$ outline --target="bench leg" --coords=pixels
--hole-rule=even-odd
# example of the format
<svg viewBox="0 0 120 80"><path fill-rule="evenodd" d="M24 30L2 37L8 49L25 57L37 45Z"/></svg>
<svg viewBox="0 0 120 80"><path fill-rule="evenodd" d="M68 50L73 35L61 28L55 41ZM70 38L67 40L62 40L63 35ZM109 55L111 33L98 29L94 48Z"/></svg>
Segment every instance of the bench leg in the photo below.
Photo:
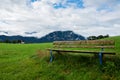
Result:
<svg viewBox="0 0 120 80"><path fill-rule="evenodd" d="M53 60L53 57L52 50L50 50L50 62L54 61Z"/></svg>
<svg viewBox="0 0 120 80"><path fill-rule="evenodd" d="M103 63L103 55L100 51L99 56L99 57L100 65L104 64Z"/></svg>
<svg viewBox="0 0 120 80"><path fill-rule="evenodd" d="M99 57L100 65L104 64L103 63L103 56L102 51L104 51L104 48L101 48L101 51L99 53Z"/></svg>

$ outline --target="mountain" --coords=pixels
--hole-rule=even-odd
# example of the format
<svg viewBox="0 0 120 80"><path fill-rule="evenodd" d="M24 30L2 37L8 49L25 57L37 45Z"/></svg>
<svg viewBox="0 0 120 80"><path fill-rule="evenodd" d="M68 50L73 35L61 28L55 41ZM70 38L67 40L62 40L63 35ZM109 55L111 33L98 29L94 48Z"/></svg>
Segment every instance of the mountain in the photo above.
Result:
<svg viewBox="0 0 120 80"><path fill-rule="evenodd" d="M15 36L9 36L1 35L0 37L0 41L4 41L9 40L9 41L20 40L24 41L26 43L37 43L38 41L39 40L35 37L24 37L19 35Z"/></svg>
<svg viewBox="0 0 120 80"><path fill-rule="evenodd" d="M72 40L85 40L85 38L83 36L76 34L72 31L57 31L50 33L45 36L40 38L41 43L42 42L46 42L59 41Z"/></svg>
<svg viewBox="0 0 120 80"><path fill-rule="evenodd" d="M70 40L68 41L73 40L85 40L85 38L81 35L77 34L72 31L55 31L53 32L48 34L40 38L32 37L28 37L18 36L20 35L16 36L10 36L0 35L0 41L11 40L9 41L17 40L21 40L25 42L26 43L36 43L47 42L60 41Z"/></svg>

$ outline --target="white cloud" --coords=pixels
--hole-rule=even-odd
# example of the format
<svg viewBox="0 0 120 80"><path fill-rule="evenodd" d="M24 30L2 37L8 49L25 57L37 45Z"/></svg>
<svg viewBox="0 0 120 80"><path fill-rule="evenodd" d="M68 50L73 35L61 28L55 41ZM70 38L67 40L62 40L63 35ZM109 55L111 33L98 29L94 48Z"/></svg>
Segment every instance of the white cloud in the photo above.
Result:
<svg viewBox="0 0 120 80"><path fill-rule="evenodd" d="M120 12L119 7L120 9L120 2L115 2L118 0L83 0L85 8L74 8L73 6L66 8L61 8L57 9L53 8L53 4L62 1L63 5L64 4L66 0L37 0L37 1L32 3L27 1L31 1L29 0L2 0L0 4L0 30L2 31L6 31L10 34L8 35L17 35L30 36L28 35L26 35L25 32L32 32L36 31L37 33L31 35L31 36L35 36L40 37L50 32L57 30L72 30L75 32L85 36L94 35L105 34L109 34L113 36L116 35L120 35L119 31L120 29L120 15L119 17ZM105 4L110 8L108 9L104 8L103 4L105 5ZM101 9L99 10L98 10L100 7ZM101 7L102 6L103 6L102 9Z"/></svg>

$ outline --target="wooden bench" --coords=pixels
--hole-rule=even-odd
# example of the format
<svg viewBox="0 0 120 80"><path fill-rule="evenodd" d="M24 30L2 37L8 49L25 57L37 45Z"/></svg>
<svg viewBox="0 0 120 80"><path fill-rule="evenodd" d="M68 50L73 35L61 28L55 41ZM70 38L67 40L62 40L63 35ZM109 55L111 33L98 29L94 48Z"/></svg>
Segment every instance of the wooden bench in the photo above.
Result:
<svg viewBox="0 0 120 80"><path fill-rule="evenodd" d="M52 52L54 51L59 53L62 52L77 53L82 53L97 54L99 56L100 64L104 63L103 62L102 59L104 54L115 55L115 49L114 51L115 46L115 42L112 40L83 40L79 41L54 41L53 44L53 48L47 50L51 51L50 52L50 62L54 61L53 60L53 56Z"/></svg>

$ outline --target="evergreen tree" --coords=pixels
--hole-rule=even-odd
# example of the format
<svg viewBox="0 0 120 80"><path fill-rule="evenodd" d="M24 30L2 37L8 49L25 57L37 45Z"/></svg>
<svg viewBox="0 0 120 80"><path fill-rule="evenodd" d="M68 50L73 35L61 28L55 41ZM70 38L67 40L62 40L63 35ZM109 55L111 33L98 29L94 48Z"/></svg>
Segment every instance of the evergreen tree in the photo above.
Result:
<svg viewBox="0 0 120 80"><path fill-rule="evenodd" d="M11 43L12 42L8 39L7 39L3 42L7 43Z"/></svg>

